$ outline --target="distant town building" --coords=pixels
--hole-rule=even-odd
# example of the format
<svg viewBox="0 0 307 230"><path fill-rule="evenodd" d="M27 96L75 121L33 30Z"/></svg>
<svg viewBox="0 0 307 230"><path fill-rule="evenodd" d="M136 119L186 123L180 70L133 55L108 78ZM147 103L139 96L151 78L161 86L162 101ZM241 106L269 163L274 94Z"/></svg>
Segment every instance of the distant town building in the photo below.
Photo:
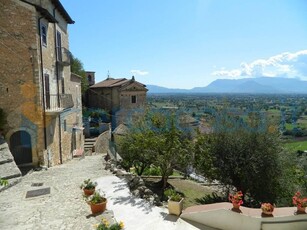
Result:
<svg viewBox="0 0 307 230"><path fill-rule="evenodd" d="M129 116L130 112L133 113L137 111L141 110L145 107L146 103L146 95L148 90L145 85L135 80L134 75L131 79L121 78L115 79L108 76L105 80L90 86L87 92L87 107L92 108L98 108L103 109L109 113L112 117L112 126L115 127L119 124L124 122L126 116ZM116 119L116 121L113 120Z"/></svg>
<svg viewBox="0 0 307 230"><path fill-rule="evenodd" d="M73 24L74 22L69 15L59 0L0 0L0 80L0 106L7 115L7 123L4 127L4 135L16 162L19 165L38 165L51 166L63 163L71 158L74 151L83 147L83 135L80 131L82 126L81 79L70 71L70 54L68 46L68 24Z"/></svg>

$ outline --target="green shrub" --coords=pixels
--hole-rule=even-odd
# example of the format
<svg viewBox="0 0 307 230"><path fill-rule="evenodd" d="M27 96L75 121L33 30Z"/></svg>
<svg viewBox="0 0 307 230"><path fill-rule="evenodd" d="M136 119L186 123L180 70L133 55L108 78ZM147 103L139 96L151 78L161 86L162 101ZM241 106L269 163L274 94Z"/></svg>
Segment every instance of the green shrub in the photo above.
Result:
<svg viewBox="0 0 307 230"><path fill-rule="evenodd" d="M150 176L161 176L161 170L160 168L155 166L151 166L150 168L146 168L143 173L143 175Z"/></svg>
<svg viewBox="0 0 307 230"><path fill-rule="evenodd" d="M8 185L8 181L0 178L0 186L4 186Z"/></svg>
<svg viewBox="0 0 307 230"><path fill-rule="evenodd" d="M210 204L220 202L228 202L228 200L226 196L217 194L216 192L211 193L213 194L208 194L201 198L197 198L196 201L197 203L202 204Z"/></svg>
<svg viewBox="0 0 307 230"><path fill-rule="evenodd" d="M172 201L179 202L182 198L181 194L180 194L173 189L168 189L164 191L164 195L168 197L170 197L168 198Z"/></svg>

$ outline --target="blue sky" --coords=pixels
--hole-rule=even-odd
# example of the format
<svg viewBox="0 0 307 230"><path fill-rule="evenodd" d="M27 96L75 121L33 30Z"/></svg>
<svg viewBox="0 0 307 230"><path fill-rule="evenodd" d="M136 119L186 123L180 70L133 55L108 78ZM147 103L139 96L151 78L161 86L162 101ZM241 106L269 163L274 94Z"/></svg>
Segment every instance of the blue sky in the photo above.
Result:
<svg viewBox="0 0 307 230"><path fill-rule="evenodd" d="M83 62L85 69L96 72L96 81L100 81L105 79L109 70L112 77L121 77L130 78L133 74L139 82L175 88L192 88L198 86L205 86L216 79L221 78L237 79L247 77L267 76L274 77L298 77L307 81L307 1L302 0L186 0L98 0L82 1L60 0L76 23L69 26L70 40L70 51Z"/></svg>

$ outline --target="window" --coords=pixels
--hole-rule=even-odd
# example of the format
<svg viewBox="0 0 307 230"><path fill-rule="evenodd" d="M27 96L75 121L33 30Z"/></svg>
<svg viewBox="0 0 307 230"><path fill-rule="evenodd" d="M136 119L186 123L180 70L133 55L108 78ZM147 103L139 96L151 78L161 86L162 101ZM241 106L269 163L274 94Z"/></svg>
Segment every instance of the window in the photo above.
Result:
<svg viewBox="0 0 307 230"><path fill-rule="evenodd" d="M45 46L47 46L47 26L43 24L41 26L41 36L42 44Z"/></svg>
<svg viewBox="0 0 307 230"><path fill-rule="evenodd" d="M61 78L61 88L62 94L65 94L65 81L63 75Z"/></svg>
<svg viewBox="0 0 307 230"><path fill-rule="evenodd" d="M61 34L58 30L56 34L57 39L56 39L57 55L58 61L62 61L62 47Z"/></svg>
<svg viewBox="0 0 307 230"><path fill-rule="evenodd" d="M88 75L88 81L90 84L92 80L91 79L91 75Z"/></svg>
<svg viewBox="0 0 307 230"><path fill-rule="evenodd" d="M67 131L67 127L66 118L63 122L63 125L64 131Z"/></svg>
<svg viewBox="0 0 307 230"><path fill-rule="evenodd" d="M136 103L137 99L136 95L132 95L131 98L131 103Z"/></svg>

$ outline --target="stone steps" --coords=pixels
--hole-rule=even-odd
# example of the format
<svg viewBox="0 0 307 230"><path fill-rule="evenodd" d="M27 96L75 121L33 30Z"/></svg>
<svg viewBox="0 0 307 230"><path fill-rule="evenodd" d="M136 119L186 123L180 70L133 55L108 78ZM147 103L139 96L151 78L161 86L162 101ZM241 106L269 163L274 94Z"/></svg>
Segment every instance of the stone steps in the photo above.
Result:
<svg viewBox="0 0 307 230"><path fill-rule="evenodd" d="M14 158L10 151L8 146L7 143L4 143L0 144L0 177L3 179L8 180L8 185L6 186L0 186L0 191L12 186L20 181L22 177L22 174L20 170L17 166L14 160Z"/></svg>
<svg viewBox="0 0 307 230"><path fill-rule="evenodd" d="M21 181L22 177L16 177L18 178L13 178L6 180L8 181L8 185L6 186L0 186L0 192L8 188L13 186Z"/></svg>
<svg viewBox="0 0 307 230"><path fill-rule="evenodd" d="M93 148L95 144L96 140L96 138L86 138L84 144L84 150L87 151L92 151Z"/></svg>

